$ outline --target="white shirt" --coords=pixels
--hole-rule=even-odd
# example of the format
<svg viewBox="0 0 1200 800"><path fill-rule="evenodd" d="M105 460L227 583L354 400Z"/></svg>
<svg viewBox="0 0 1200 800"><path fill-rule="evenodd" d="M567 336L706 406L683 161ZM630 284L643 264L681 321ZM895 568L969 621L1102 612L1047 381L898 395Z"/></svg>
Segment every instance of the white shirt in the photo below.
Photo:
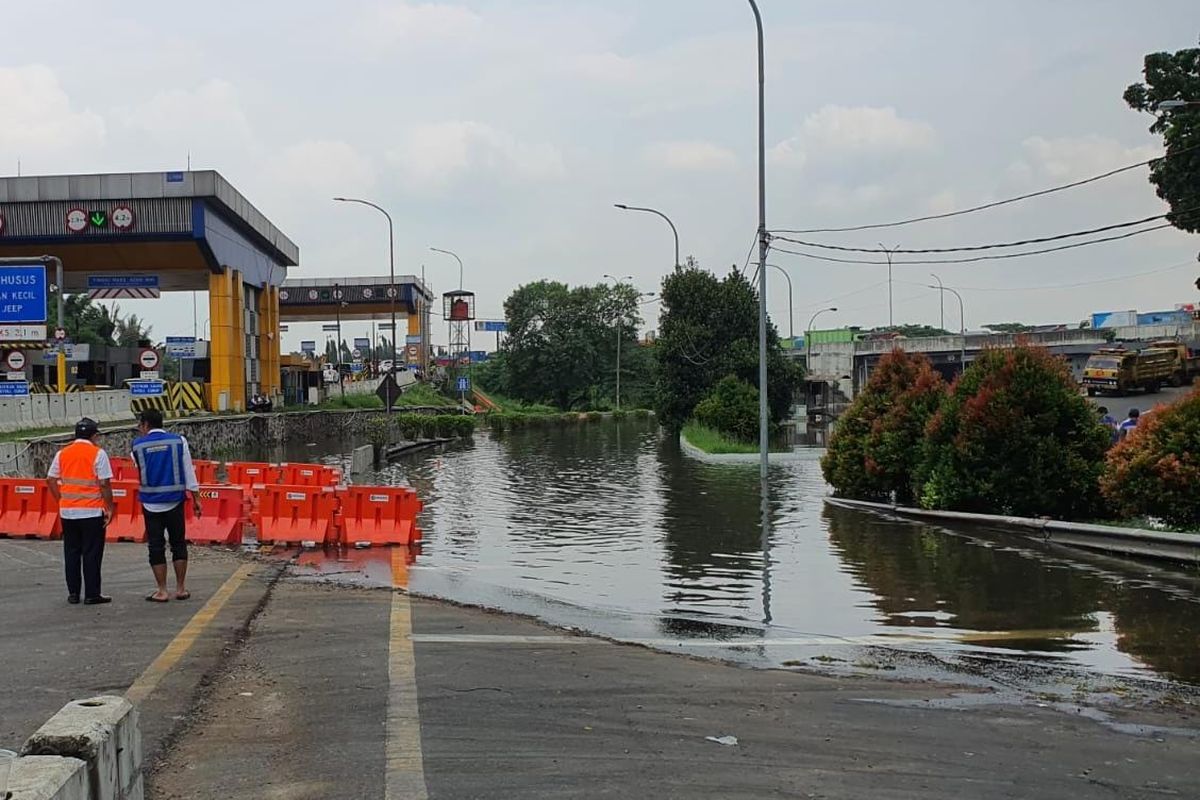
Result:
<svg viewBox="0 0 1200 800"><path fill-rule="evenodd" d="M199 486L187 439L181 436L182 442L182 453L183 475L185 487L188 491L195 492L199 491ZM180 503L141 503L144 509L153 513L161 513L175 508ZM149 433L166 432L160 428L152 429ZM138 462L134 458L135 465Z"/></svg>
<svg viewBox="0 0 1200 800"><path fill-rule="evenodd" d="M93 464L93 469L98 480L111 480L113 476L109 457L104 449L99 448ZM59 515L64 519L83 519L103 516L103 508L62 508ZM56 452L48 471L48 478L61 478L60 454ZM78 439L75 441L91 441Z"/></svg>

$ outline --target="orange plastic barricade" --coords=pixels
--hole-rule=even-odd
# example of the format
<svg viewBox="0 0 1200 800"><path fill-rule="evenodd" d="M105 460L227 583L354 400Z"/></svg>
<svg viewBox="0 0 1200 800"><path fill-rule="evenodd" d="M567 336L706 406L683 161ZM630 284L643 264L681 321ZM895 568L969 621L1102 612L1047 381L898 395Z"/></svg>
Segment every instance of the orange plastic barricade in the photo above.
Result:
<svg viewBox="0 0 1200 800"><path fill-rule="evenodd" d="M307 463L284 463L279 465L281 472L281 482L286 485L301 486L335 486L340 478L340 471L326 465Z"/></svg>
<svg viewBox="0 0 1200 800"><path fill-rule="evenodd" d="M113 474L113 480L123 480L140 481L140 474L136 464L131 457L125 456L110 456L110 462Z"/></svg>
<svg viewBox="0 0 1200 800"><path fill-rule="evenodd" d="M255 515L259 542L266 543L316 546L332 541L332 520L337 507L337 500L332 490L324 487L277 485L267 485L254 490L259 498L259 507Z"/></svg>
<svg viewBox="0 0 1200 800"><path fill-rule="evenodd" d="M113 480L111 484L114 503L114 514L105 531L105 541L110 542L120 541L145 542L145 525L138 496L139 482L135 480Z"/></svg>
<svg viewBox="0 0 1200 800"><path fill-rule="evenodd" d="M50 493L46 479L0 478L0 537L13 537L47 539L57 538L62 534L57 502Z"/></svg>
<svg viewBox="0 0 1200 800"><path fill-rule="evenodd" d="M412 489L405 487L358 486L352 485L339 492L341 496L341 542L348 546L367 547L375 545L407 545L421 539L421 533L415 521L423 506Z"/></svg>
<svg viewBox="0 0 1200 800"><path fill-rule="evenodd" d="M218 483L217 476L218 463L214 461L197 459L193 459L193 465L195 470L198 483L202 485Z"/></svg>
<svg viewBox="0 0 1200 800"><path fill-rule="evenodd" d="M246 490L242 486L226 485L201 485L199 493L201 508L201 518L195 519L192 502L185 502L185 513L187 540L192 543L219 544L241 544L246 516L244 504Z"/></svg>
<svg viewBox="0 0 1200 800"><path fill-rule="evenodd" d="M277 466L264 462L227 462L227 483L251 487L257 484L279 484L282 470Z"/></svg>

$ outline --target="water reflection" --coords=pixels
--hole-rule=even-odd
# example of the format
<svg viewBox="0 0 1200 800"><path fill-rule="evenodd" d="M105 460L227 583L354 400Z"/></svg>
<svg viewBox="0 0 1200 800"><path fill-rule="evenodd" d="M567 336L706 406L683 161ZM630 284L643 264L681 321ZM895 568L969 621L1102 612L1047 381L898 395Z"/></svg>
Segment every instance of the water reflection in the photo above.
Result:
<svg viewBox="0 0 1200 800"><path fill-rule="evenodd" d="M492 435L481 431L472 443L411 457L363 480L414 485L425 502L422 551L409 575L415 590L532 614L618 637L782 642L766 657L774 662L794 657L802 642L887 642L949 654L991 652L1124 674L1160 674L1200 683L1200 580L1190 574L1048 549L1025 540L976 530L957 532L826 506L817 454L771 466L768 501L764 506L756 463L717 466L685 456L653 423L633 420L622 424L594 423ZM318 451L335 460L354 443L333 442L314 447L292 442L271 457L300 460Z"/></svg>

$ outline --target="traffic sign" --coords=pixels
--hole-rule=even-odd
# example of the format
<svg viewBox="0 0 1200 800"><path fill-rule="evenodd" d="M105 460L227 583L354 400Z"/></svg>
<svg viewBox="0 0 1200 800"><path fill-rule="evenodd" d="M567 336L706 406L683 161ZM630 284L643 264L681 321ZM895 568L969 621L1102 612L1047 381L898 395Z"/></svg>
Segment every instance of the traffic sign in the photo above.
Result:
<svg viewBox="0 0 1200 800"><path fill-rule="evenodd" d="M357 349L366 350L370 348L370 339L363 337L356 337L354 340L354 347Z"/></svg>
<svg viewBox="0 0 1200 800"><path fill-rule="evenodd" d="M401 389L390 372L381 381L375 393L384 403L385 408L391 408L395 403L401 394Z"/></svg>
<svg viewBox="0 0 1200 800"><path fill-rule="evenodd" d="M457 388L459 392L465 392L469 390L469 379L464 376L460 376L457 380Z"/></svg>
<svg viewBox="0 0 1200 800"><path fill-rule="evenodd" d="M355 362L351 364L351 373L360 373L365 371L365 364L361 362Z"/></svg>
<svg viewBox="0 0 1200 800"><path fill-rule="evenodd" d="M18 350L7 352L5 362L9 370L16 371L24 370L27 360L23 352Z"/></svg>
<svg viewBox="0 0 1200 800"><path fill-rule="evenodd" d="M300 348L302 353L314 353L316 348L316 342L313 340L305 340L300 342Z"/></svg>
<svg viewBox="0 0 1200 800"><path fill-rule="evenodd" d="M158 366L159 360L159 355L153 350L148 348L141 350L138 359L138 363L146 370L153 370Z"/></svg>
<svg viewBox="0 0 1200 800"><path fill-rule="evenodd" d="M164 384L161 380L131 380L129 383L130 394L133 396L162 396Z"/></svg>
<svg viewBox="0 0 1200 800"><path fill-rule="evenodd" d="M0 324L0 341L46 341L46 328L44 324L40 325Z"/></svg>
<svg viewBox="0 0 1200 800"><path fill-rule="evenodd" d="M127 231L133 229L136 219L133 210L127 206L122 205L114 208L111 213L111 220L113 228L119 231Z"/></svg>
<svg viewBox="0 0 1200 800"><path fill-rule="evenodd" d="M72 233L80 233L86 230L88 226L88 212L81 208L76 207L68 210L65 220L66 228Z"/></svg>
<svg viewBox="0 0 1200 800"><path fill-rule="evenodd" d="M160 297L160 284L158 275L133 274L135 275L89 275L87 283L89 297L95 299L116 299L120 298L151 299Z"/></svg>
<svg viewBox="0 0 1200 800"><path fill-rule="evenodd" d="M357 360L362 358L362 354L360 350L356 348L356 349L352 350L351 354L353 359Z"/></svg>
<svg viewBox="0 0 1200 800"><path fill-rule="evenodd" d="M28 382L22 381L10 381L6 382L0 382L0 396L24 396L29 394L29 386Z"/></svg>
<svg viewBox="0 0 1200 800"><path fill-rule="evenodd" d="M67 337L67 332L65 328L60 327L56 327L54 333L54 339L59 342L65 341Z"/></svg>
<svg viewBox="0 0 1200 800"><path fill-rule="evenodd" d="M419 353L419 348L415 345L411 345L406 348L406 352L408 357L413 358L417 357Z"/></svg>
<svg viewBox="0 0 1200 800"><path fill-rule="evenodd" d="M168 356L179 359L193 359L197 357L196 350L196 340L194 336L181 336L177 337L167 336L165 342L165 348Z"/></svg>
<svg viewBox="0 0 1200 800"><path fill-rule="evenodd" d="M4 234L5 220L4 215L0 212L0 235Z"/></svg>
<svg viewBox="0 0 1200 800"><path fill-rule="evenodd" d="M109 218L107 210L94 210L89 212L88 221L91 226L98 229L103 229L108 227Z"/></svg>
<svg viewBox="0 0 1200 800"><path fill-rule="evenodd" d="M141 380L159 380L160 376L158 370L141 370L139 376Z"/></svg>
<svg viewBox="0 0 1200 800"><path fill-rule="evenodd" d="M322 332L335 332L339 330L339 326L336 324L322 324Z"/></svg>
<svg viewBox="0 0 1200 800"><path fill-rule="evenodd" d="M47 288L46 269L44 263L36 263L0 265L0 323L42 323L46 322Z"/></svg>

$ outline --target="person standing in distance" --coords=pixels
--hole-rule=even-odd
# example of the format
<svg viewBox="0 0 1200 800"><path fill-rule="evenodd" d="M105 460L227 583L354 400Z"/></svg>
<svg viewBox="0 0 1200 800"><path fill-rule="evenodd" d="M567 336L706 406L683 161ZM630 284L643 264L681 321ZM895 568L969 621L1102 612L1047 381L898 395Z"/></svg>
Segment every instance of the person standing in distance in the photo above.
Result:
<svg viewBox="0 0 1200 800"><path fill-rule="evenodd" d="M112 598L101 594L101 571L105 540L105 527L113 516L114 504L111 487L112 471L108 454L93 442L99 431L95 420L84 417L75 425L75 439L56 453L48 471L49 492L58 501L61 520L65 569L69 604L79 604L81 587L84 591L83 603L87 605L110 603Z"/></svg>
<svg viewBox="0 0 1200 800"><path fill-rule="evenodd" d="M157 585L156 591L145 598L153 602L168 602L166 554L166 546L169 539L176 584L175 600L187 600L190 596L186 583L188 556L185 531L184 500L189 492L196 518L201 514L198 483L187 440L181 435L164 431L162 413L154 408L141 411L137 428L139 435L132 443L132 456L140 474L139 500L142 506L149 552L149 560Z"/></svg>

